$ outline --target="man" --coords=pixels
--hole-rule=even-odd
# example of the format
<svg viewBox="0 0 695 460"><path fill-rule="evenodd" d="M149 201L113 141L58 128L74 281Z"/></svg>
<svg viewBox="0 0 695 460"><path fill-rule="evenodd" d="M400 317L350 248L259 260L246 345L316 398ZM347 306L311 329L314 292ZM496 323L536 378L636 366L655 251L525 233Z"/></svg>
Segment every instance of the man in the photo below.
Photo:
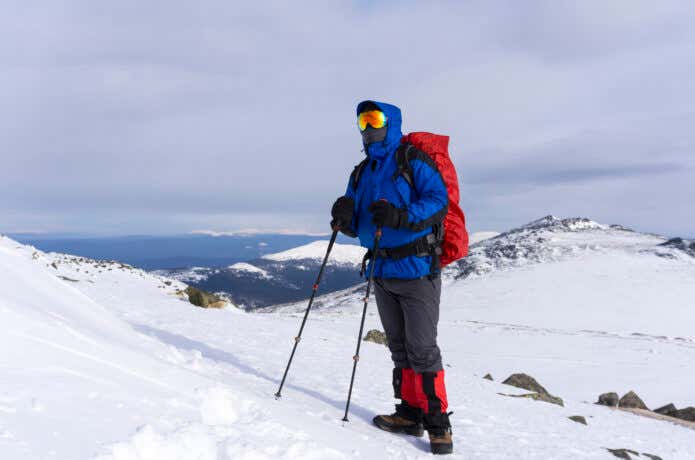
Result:
<svg viewBox="0 0 695 460"><path fill-rule="evenodd" d="M448 210L447 188L435 164L427 154L409 147L409 181L402 175L396 157L397 149L402 149L401 114L399 107L375 101L364 101L357 106L357 116L366 158L352 173L345 195L337 199L332 209L333 225L349 236L358 236L362 247L373 248L376 229L382 228L379 253L366 255L374 266L375 295L378 309L394 364L393 383L395 397L401 401L392 415L377 415L373 420L376 426L386 431L421 436L428 431L432 453L441 454L452 453L453 447L441 355L436 339L441 287L438 241L441 235L442 221Z"/></svg>

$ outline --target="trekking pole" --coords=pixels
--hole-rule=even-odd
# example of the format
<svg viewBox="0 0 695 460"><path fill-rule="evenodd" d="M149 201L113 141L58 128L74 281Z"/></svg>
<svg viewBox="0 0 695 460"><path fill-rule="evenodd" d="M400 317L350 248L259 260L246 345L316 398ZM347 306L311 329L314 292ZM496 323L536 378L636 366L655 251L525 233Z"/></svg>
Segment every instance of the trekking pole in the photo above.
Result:
<svg viewBox="0 0 695 460"><path fill-rule="evenodd" d="M374 268L376 264L377 255L382 234L382 230L379 226L375 233L374 247L372 252L373 256L372 264L370 268L367 286L359 332L357 340L356 354L353 357L353 366L351 378L343 420L341 421L348 422L348 415L351 398L355 376L357 364L359 360L360 349L366 314L370 292L373 281Z"/></svg>
<svg viewBox="0 0 695 460"><path fill-rule="evenodd" d="M294 340L294 345L281 382L277 392L275 396L277 400L281 397L281 392L283 387L294 356L298 345L301 339L302 334L320 282L331 251L335 242L338 232L338 226L335 226L331 237L321 266L316 280L313 286L312 291L298 334Z"/></svg>

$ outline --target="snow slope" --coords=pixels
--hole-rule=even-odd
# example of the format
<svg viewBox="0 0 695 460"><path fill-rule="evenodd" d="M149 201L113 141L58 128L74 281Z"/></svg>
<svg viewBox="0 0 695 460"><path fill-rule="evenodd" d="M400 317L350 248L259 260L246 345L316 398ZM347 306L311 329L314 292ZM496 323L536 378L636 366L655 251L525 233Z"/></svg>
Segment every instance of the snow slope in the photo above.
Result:
<svg viewBox="0 0 695 460"><path fill-rule="evenodd" d="M329 241L321 240L302 246L278 253L265 255L261 258L268 260L279 261L300 260L311 259L321 262L325 255ZM346 264L355 265L360 264L365 253L365 249L359 246L334 243L329 260L334 264Z"/></svg>
<svg viewBox="0 0 695 460"><path fill-rule="evenodd" d="M99 459L430 458L426 441L383 433L370 426L372 415L392 409L391 363L385 347L367 342L362 348L349 424L340 422L350 374L361 306L351 290L325 296L323 307L312 313L280 401L273 398L301 319L290 307L271 314L247 314L236 309L208 310L196 308L174 296L177 282L124 267L91 261L68 263L70 257L42 253L4 238L0 240L0 312L4 333L0 337L0 455L4 459ZM609 238L597 249L591 248L550 261L506 266L456 281L451 273L444 290L440 333L454 423L455 458L478 459L614 458L603 448L631 448L670 459L695 459L695 432L687 428L589 404L599 392L637 390L652 407L672 401L680 406L695 404L690 384L695 376L695 336L684 327L695 315L685 307L693 295L694 262L675 252L664 258L648 244L613 244ZM553 393L565 398L565 407L497 395L518 390L479 378L490 370L497 379L522 370L533 375ZM366 328L379 328L375 307L371 303ZM587 416L588 427L566 418L575 414ZM570 231L555 235L583 246ZM675 293L657 305L651 304L671 291Z"/></svg>
<svg viewBox="0 0 695 460"><path fill-rule="evenodd" d="M244 262L240 262L229 266L226 268L233 270L246 273L255 274L263 278L271 278L272 276L267 271L253 265Z"/></svg>

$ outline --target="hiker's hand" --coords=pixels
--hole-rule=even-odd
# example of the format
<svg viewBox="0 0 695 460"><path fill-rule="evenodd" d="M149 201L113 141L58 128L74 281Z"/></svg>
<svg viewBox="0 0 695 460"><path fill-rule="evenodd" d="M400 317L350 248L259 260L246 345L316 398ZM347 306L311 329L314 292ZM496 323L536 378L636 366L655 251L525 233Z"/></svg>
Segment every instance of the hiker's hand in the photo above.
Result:
<svg viewBox="0 0 695 460"><path fill-rule="evenodd" d="M405 211L397 208L392 204L384 200L380 200L372 203L368 209L372 214L372 221L377 227L381 227L385 226L395 228L400 228L402 223L403 222L407 222L407 215L404 215Z"/></svg>
<svg viewBox="0 0 695 460"><path fill-rule="evenodd" d="M336 227L341 230L349 229L351 225L354 211L354 199L345 196L341 196L334 202L331 213L333 219L331 222L331 227L335 229Z"/></svg>

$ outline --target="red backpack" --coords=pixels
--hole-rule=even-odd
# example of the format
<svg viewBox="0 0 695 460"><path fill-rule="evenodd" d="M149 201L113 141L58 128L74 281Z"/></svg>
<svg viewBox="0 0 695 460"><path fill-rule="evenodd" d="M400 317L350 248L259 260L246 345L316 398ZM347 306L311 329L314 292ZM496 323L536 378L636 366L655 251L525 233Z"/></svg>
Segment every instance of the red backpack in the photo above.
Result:
<svg viewBox="0 0 695 460"><path fill-rule="evenodd" d="M468 235L465 224L465 216L459 205L460 194L457 174L448 152L449 137L425 132L415 132L404 136L400 142L411 145L430 156L436 165L443 179L447 190L449 203L448 212L443 221L444 234L441 245L442 253L440 257L441 266L443 267L454 261L466 256L468 252ZM412 180L407 177L409 166L409 160L408 149L399 149L397 151L397 162L400 172L405 175L405 179L412 185Z"/></svg>

